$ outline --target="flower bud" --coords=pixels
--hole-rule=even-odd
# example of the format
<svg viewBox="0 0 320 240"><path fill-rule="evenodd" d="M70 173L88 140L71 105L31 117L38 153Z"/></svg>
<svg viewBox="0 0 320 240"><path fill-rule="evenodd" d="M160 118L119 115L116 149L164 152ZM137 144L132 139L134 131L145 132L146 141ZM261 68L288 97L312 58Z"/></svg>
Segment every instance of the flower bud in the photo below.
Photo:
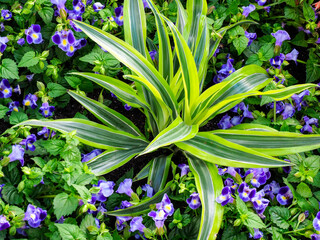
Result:
<svg viewBox="0 0 320 240"><path fill-rule="evenodd" d="M313 183L313 177L309 176L307 176L307 180L312 183Z"/></svg>
<svg viewBox="0 0 320 240"><path fill-rule="evenodd" d="M25 187L25 183L26 182L22 181L18 184L17 190L18 188L18 192L24 191L23 190Z"/></svg>
<svg viewBox="0 0 320 240"><path fill-rule="evenodd" d="M293 175L298 178L302 176L302 173L300 172L298 172Z"/></svg>
<svg viewBox="0 0 320 240"><path fill-rule="evenodd" d="M13 236L16 234L16 228L17 227L13 226L9 229L9 233L12 237Z"/></svg>
<svg viewBox="0 0 320 240"><path fill-rule="evenodd" d="M237 219L235 220L233 225L235 226L239 226L241 223L242 222L241 219Z"/></svg>
<svg viewBox="0 0 320 240"><path fill-rule="evenodd" d="M290 214L293 216L294 215L298 212L298 208L294 208L290 210Z"/></svg>
<svg viewBox="0 0 320 240"><path fill-rule="evenodd" d="M298 221L301 222L303 222L306 218L305 213L301 213L298 217Z"/></svg>

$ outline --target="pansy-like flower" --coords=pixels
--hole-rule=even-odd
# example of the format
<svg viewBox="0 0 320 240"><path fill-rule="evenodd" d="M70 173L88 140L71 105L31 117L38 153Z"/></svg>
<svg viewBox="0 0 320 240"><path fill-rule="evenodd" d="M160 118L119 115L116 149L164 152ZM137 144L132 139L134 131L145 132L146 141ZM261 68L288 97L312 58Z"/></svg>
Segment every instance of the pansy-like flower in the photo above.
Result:
<svg viewBox="0 0 320 240"><path fill-rule="evenodd" d="M247 46L250 46L255 39L257 38L257 34L255 33L250 33L246 31L245 30L245 35L248 39L249 41Z"/></svg>
<svg viewBox="0 0 320 240"><path fill-rule="evenodd" d="M50 106L48 102L44 102L40 108L39 107L39 112L45 117L50 117L52 116L55 109L55 107L54 106Z"/></svg>
<svg viewBox="0 0 320 240"><path fill-rule="evenodd" d="M244 183L241 183L238 189L239 196L244 202L248 202L250 200L254 197L255 197L256 193L256 189L255 188L251 189L249 187L247 184L248 183L242 182Z"/></svg>
<svg viewBox="0 0 320 240"><path fill-rule="evenodd" d="M256 187L260 187L261 185L265 184L267 180L271 177L271 175L268 168L251 168L253 169L249 169L246 173L245 176L250 175L248 174L253 174L253 176L250 182L251 182L252 186Z"/></svg>
<svg viewBox="0 0 320 240"><path fill-rule="evenodd" d="M116 226L118 231L124 230L123 229L126 225L124 223L129 220L133 218L129 216L116 216ZM132 204L130 202L126 201L122 201L121 204L120 209L124 209L132 206ZM120 208L116 207L115 210L117 210Z"/></svg>
<svg viewBox="0 0 320 240"><path fill-rule="evenodd" d="M12 151L8 157L9 157L10 161L10 162L18 160L19 162L20 160L20 162L23 167L24 163L24 157L25 149L20 146L21 145L16 144L14 145L12 145Z"/></svg>
<svg viewBox="0 0 320 240"><path fill-rule="evenodd" d="M236 189L238 188L238 184L234 182L234 180L230 178L227 178L224 182L224 186L230 187L232 194L234 194Z"/></svg>
<svg viewBox="0 0 320 240"><path fill-rule="evenodd" d="M101 202L105 202L109 196L113 195L115 183L113 181L109 181L99 180L97 185L92 185L95 187L99 187L100 189L99 193L95 194L92 195L96 197L96 201L97 200Z"/></svg>
<svg viewBox="0 0 320 240"><path fill-rule="evenodd" d="M155 50L151 50L153 51L149 51L149 54L152 60L154 61L157 54L157 51Z"/></svg>
<svg viewBox="0 0 320 240"><path fill-rule="evenodd" d="M150 8L150 7L147 1L145 0L143 0L144 8Z"/></svg>
<svg viewBox="0 0 320 240"><path fill-rule="evenodd" d="M0 37L0 51L2 54L5 50L7 46L6 43L10 41L9 40L7 37Z"/></svg>
<svg viewBox="0 0 320 240"><path fill-rule="evenodd" d="M51 3L55 5L56 5L59 10L61 9L65 9L65 6L66 0L51 0Z"/></svg>
<svg viewBox="0 0 320 240"><path fill-rule="evenodd" d="M154 221L157 228L159 229L163 228L164 224L165 221L168 215L167 214L163 209L160 209L156 211L150 211L152 212L148 213L148 216L153 218Z"/></svg>
<svg viewBox="0 0 320 240"><path fill-rule="evenodd" d="M252 114L249 110L249 105L246 106L244 103L245 102L242 102L238 104L233 108L230 110L235 113L239 113L239 110L244 112L242 112L243 117L249 118L253 119L254 118Z"/></svg>
<svg viewBox="0 0 320 240"><path fill-rule="evenodd" d="M244 17L249 17L247 16L257 8L252 4L249 4L251 5L245 7L245 6L242 7L243 11L242 15L246 16Z"/></svg>
<svg viewBox="0 0 320 240"><path fill-rule="evenodd" d="M66 52L66 55L70 57L73 56L75 51L85 46L87 41L83 38L78 40L76 40L72 31L71 30L65 31L67 30L62 30L61 32L57 31L52 37L52 41L56 44L57 44L60 49Z"/></svg>
<svg viewBox="0 0 320 240"><path fill-rule="evenodd" d="M22 140L20 143L20 144L25 146L26 150L34 151L36 147L32 144L36 141L36 135L34 134L30 134L27 138Z"/></svg>
<svg viewBox="0 0 320 240"><path fill-rule="evenodd" d="M269 203L269 200L268 200L262 197L265 195L265 194L263 190L260 190L262 191L257 192L255 196L251 199L251 201L253 204L254 208L258 214L262 214L265 210Z"/></svg>
<svg viewBox="0 0 320 240"><path fill-rule="evenodd" d="M280 69L282 64L285 59L285 55L281 53L280 54L280 55L270 59L270 63L272 67L273 66L275 68Z"/></svg>
<svg viewBox="0 0 320 240"><path fill-rule="evenodd" d="M56 133L55 131L52 131L49 129L45 127L43 127L43 129L38 132L37 135L39 136L43 136L43 138L47 139L50 135L51 139ZM50 134L51 131L51 135Z"/></svg>
<svg viewBox="0 0 320 240"><path fill-rule="evenodd" d="M25 99L23 101L23 105L25 106L29 106L33 109L37 108L37 103L36 103L38 99L38 97L37 96L30 93L25 97Z"/></svg>
<svg viewBox="0 0 320 240"><path fill-rule="evenodd" d="M232 194L232 192L230 188L230 187L227 186L222 189L221 195L218 196L216 200L216 202L220 203L223 207L224 206L229 203L231 203L235 200L234 199L231 194Z"/></svg>
<svg viewBox="0 0 320 240"><path fill-rule="evenodd" d="M158 209L162 209L169 215L167 216L172 216L173 212L174 214L174 209L173 205L170 200L167 194L165 193L163 197L161 202L156 204L156 208Z"/></svg>
<svg viewBox="0 0 320 240"><path fill-rule="evenodd" d="M188 165L186 164L178 164L178 166L181 170L181 177L188 174L190 171L190 169Z"/></svg>
<svg viewBox="0 0 320 240"><path fill-rule="evenodd" d="M221 118L221 119L218 124L218 128L223 129L227 129L239 124L240 124L242 120L241 117L236 116L231 119L231 117L227 114L225 115Z"/></svg>
<svg viewBox="0 0 320 240"><path fill-rule="evenodd" d="M81 162L87 162L94 158L95 157L101 154L103 152L99 149L95 149L89 153L85 154L81 154L82 160Z"/></svg>
<svg viewBox="0 0 320 240"><path fill-rule="evenodd" d="M261 6L266 5L264 4L268 1L266 0L256 0L256 2L257 2L259 6Z"/></svg>
<svg viewBox="0 0 320 240"><path fill-rule="evenodd" d="M101 10L105 8L105 5L104 5L99 2L97 2L93 4L93 8L95 12L99 12Z"/></svg>
<svg viewBox="0 0 320 240"><path fill-rule="evenodd" d="M315 219L313 221L313 226L316 231L320 231L320 213L319 211L316 215Z"/></svg>
<svg viewBox="0 0 320 240"><path fill-rule="evenodd" d="M10 20L12 17L12 13L8 10L1 10L1 16L2 16L4 20Z"/></svg>
<svg viewBox="0 0 320 240"><path fill-rule="evenodd" d="M133 191L131 188L132 184L132 179L126 178L128 179L124 179L124 181L120 183L118 188L116 192L120 194L124 194L123 193L129 196L130 198Z"/></svg>
<svg viewBox="0 0 320 240"><path fill-rule="evenodd" d="M9 222L5 216L4 215L0 215L0 231L4 230L10 227L11 226Z"/></svg>
<svg viewBox="0 0 320 240"><path fill-rule="evenodd" d="M295 111L294 107L289 103L286 103L284 107L284 109L281 115L283 116L283 120L288 119L286 118L290 118L294 115Z"/></svg>
<svg viewBox="0 0 320 240"><path fill-rule="evenodd" d="M276 40L276 41L275 45L281 47L282 43L287 40L291 40L290 35L284 30L279 30L275 33L271 33L271 34Z"/></svg>
<svg viewBox="0 0 320 240"><path fill-rule="evenodd" d="M307 103L304 101L303 100L304 96L309 95L310 95L310 91L309 90L305 90L299 94L294 94L292 95L292 99L295 103L295 107L296 107L298 111L300 111L302 106L307 106Z"/></svg>
<svg viewBox="0 0 320 240"><path fill-rule="evenodd" d="M273 181L269 184L265 185L263 189L265 194L271 198L272 201L277 193L278 195L278 193L280 189L280 184L275 181Z"/></svg>
<svg viewBox="0 0 320 240"><path fill-rule="evenodd" d="M221 68L218 72L218 74L214 77L213 82L215 83L219 83L227 77L232 73L235 72L235 67L234 69L233 64L234 60L232 58L228 57L227 63L222 65Z"/></svg>
<svg viewBox="0 0 320 240"><path fill-rule="evenodd" d="M26 75L26 77L30 83L33 79L34 75L35 74L29 74L31 75Z"/></svg>
<svg viewBox="0 0 320 240"><path fill-rule="evenodd" d="M32 24L29 28L25 30L26 38L28 44L33 44L31 43L38 44L42 43L43 39L42 38L41 29L40 25L36 24Z"/></svg>
<svg viewBox="0 0 320 240"><path fill-rule="evenodd" d="M122 26L123 24L123 6L122 6L115 8L115 17L113 18L115 22L116 22L118 26Z"/></svg>
<svg viewBox="0 0 320 240"><path fill-rule="evenodd" d="M319 127L318 124L318 119L314 118L312 118L310 119L309 117L305 116L303 117L305 124L300 130L302 134L303 133L307 131L307 132L311 133L313 132L312 127L312 125L316 125L314 126Z"/></svg>
<svg viewBox="0 0 320 240"><path fill-rule="evenodd" d="M291 60L295 62L297 66L297 58L299 54L299 52L295 49L294 48L291 52L285 55L285 60L289 61Z"/></svg>
<svg viewBox="0 0 320 240"><path fill-rule="evenodd" d="M231 176L236 177L237 173L238 175L239 173L240 177L243 177L241 173L241 169L240 168L229 167L221 169L219 167L218 174L220 175L224 175L226 173L230 174Z"/></svg>
<svg viewBox="0 0 320 240"><path fill-rule="evenodd" d="M249 233L249 238L257 239L261 239L263 237L263 233L259 230L260 229L254 228L254 233L253 237L251 233Z"/></svg>
<svg viewBox="0 0 320 240"><path fill-rule="evenodd" d="M25 216L23 220L28 221L29 226L33 227L31 228L36 228L40 226L41 221L43 221L47 216L47 211L40 208L36 208L36 207L30 204L29 204L26 211Z"/></svg>
<svg viewBox="0 0 320 240"><path fill-rule="evenodd" d="M12 89L8 80L6 79L2 79L2 81L0 83L0 98L8 98L12 96Z"/></svg>
<svg viewBox="0 0 320 240"><path fill-rule="evenodd" d="M315 233L311 235L311 240L320 240L320 234L315 234Z"/></svg>
<svg viewBox="0 0 320 240"><path fill-rule="evenodd" d="M194 192L195 193L192 193L188 199L186 201L191 209L196 209L200 207L201 203L201 201L198 193Z"/></svg>
<svg viewBox="0 0 320 240"><path fill-rule="evenodd" d="M129 111L129 109L130 111L132 107L130 105L126 104L124 106L125 110Z"/></svg>
<svg viewBox="0 0 320 240"><path fill-rule="evenodd" d="M276 102L276 112L277 114L281 113L284 109L285 108L285 104L281 101L277 101L279 102ZM274 103L270 103L270 104L267 105L272 109L274 108Z"/></svg>
<svg viewBox="0 0 320 240"><path fill-rule="evenodd" d="M72 5L73 3L73 13L76 15L82 15L84 13L85 9L85 4L80 0L73 0Z"/></svg>
<svg viewBox="0 0 320 240"><path fill-rule="evenodd" d="M12 111L19 112L18 106L19 108L19 102L17 101L13 101L9 103L9 111L6 113L11 113Z"/></svg>
<svg viewBox="0 0 320 240"><path fill-rule="evenodd" d="M154 189L148 184L146 184L142 186L142 190L146 192L148 198L149 196L149 198L153 197L154 193Z"/></svg>
<svg viewBox="0 0 320 240"><path fill-rule="evenodd" d="M291 166L286 166L288 167L282 167L283 171L288 174L291 172ZM290 162L292 162L288 159L284 159L285 161Z"/></svg>
<svg viewBox="0 0 320 240"><path fill-rule="evenodd" d="M283 187L282 186L279 190L279 192L276 198L277 198L277 201L282 205L289 205L291 204L293 199L293 195L289 187L287 186Z"/></svg>
<svg viewBox="0 0 320 240"><path fill-rule="evenodd" d="M142 233L143 233L143 229L146 228L142 223L143 219L141 216L139 217L135 217L131 220L130 225L130 230L128 231L133 232L134 232L138 230L139 231Z"/></svg>

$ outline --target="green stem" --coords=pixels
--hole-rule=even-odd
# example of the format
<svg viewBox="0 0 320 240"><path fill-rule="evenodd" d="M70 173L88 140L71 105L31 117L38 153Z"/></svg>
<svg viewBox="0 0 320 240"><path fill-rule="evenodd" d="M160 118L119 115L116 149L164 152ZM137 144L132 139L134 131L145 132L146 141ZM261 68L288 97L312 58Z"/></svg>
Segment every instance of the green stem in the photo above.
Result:
<svg viewBox="0 0 320 240"><path fill-rule="evenodd" d="M304 228L303 228L291 231L284 232L283 234L287 234L294 233L306 230L306 229L310 229L310 227L306 227Z"/></svg>
<svg viewBox="0 0 320 240"><path fill-rule="evenodd" d="M274 119L274 122L276 122L276 101L274 101L274 117L273 115Z"/></svg>
<svg viewBox="0 0 320 240"><path fill-rule="evenodd" d="M306 64L306 62L301 60L297 59L297 62L301 63Z"/></svg>
<svg viewBox="0 0 320 240"><path fill-rule="evenodd" d="M57 195L46 195L38 197L39 198L53 198Z"/></svg>

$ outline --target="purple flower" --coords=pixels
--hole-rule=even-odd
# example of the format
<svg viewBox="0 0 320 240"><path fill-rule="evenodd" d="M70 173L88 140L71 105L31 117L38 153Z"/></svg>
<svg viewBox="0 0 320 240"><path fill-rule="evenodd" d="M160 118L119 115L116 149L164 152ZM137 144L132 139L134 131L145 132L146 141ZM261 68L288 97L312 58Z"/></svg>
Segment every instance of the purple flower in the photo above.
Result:
<svg viewBox="0 0 320 240"><path fill-rule="evenodd" d="M47 215L47 211L40 208L36 208L36 207L30 204L29 204L26 211L25 216L23 220L28 221L29 226L33 227L31 228L35 228L39 227L40 223L45 219Z"/></svg>
<svg viewBox="0 0 320 240"><path fill-rule="evenodd" d="M265 194L263 190L262 190L258 192L257 192L255 196L251 199L251 201L253 204L254 208L258 214L262 214L265 210L269 203L269 200L262 198Z"/></svg>
<svg viewBox="0 0 320 240"><path fill-rule="evenodd" d="M32 144L36 141L36 135L34 134L30 134L27 138L22 140L20 143L21 145L25 145L26 150L34 151L36 147Z"/></svg>
<svg viewBox="0 0 320 240"><path fill-rule="evenodd" d="M275 68L280 69L282 64L285 59L285 55L281 53L280 54L280 55L270 59L270 63L272 67L273 66Z"/></svg>
<svg viewBox="0 0 320 240"><path fill-rule="evenodd" d="M170 200L167 194L165 193L163 197L161 202L156 204L156 207L159 211L159 209L163 209L168 215L168 216L172 216L173 212L174 214L174 209L173 205Z"/></svg>
<svg viewBox="0 0 320 240"><path fill-rule="evenodd" d="M259 230L260 229L254 228L254 236L251 235L251 233L249 233L249 238L257 239L261 239L263 237L263 233Z"/></svg>
<svg viewBox="0 0 320 240"><path fill-rule="evenodd" d="M149 54L152 60L154 61L155 59L156 54L157 56L157 51L155 50L151 50L153 51L149 51Z"/></svg>
<svg viewBox="0 0 320 240"><path fill-rule="evenodd" d="M29 74L31 75L26 75L26 77L30 83L33 79L34 75L35 74Z"/></svg>
<svg viewBox="0 0 320 240"><path fill-rule="evenodd" d="M61 9L65 9L65 6L66 0L51 0L51 3L56 5L59 10Z"/></svg>
<svg viewBox="0 0 320 240"><path fill-rule="evenodd" d="M39 112L45 117L51 117L53 114L54 109L55 111L55 107L53 106L49 106L49 103L48 102L44 102L40 108L39 107Z"/></svg>
<svg viewBox="0 0 320 240"><path fill-rule="evenodd" d="M242 113L243 117L250 118L254 118L252 114L249 110L249 105L246 106L243 102L242 102L238 104L233 108L231 110L232 112L237 113L238 113L239 109L240 110L244 112Z"/></svg>
<svg viewBox="0 0 320 240"><path fill-rule="evenodd" d="M3 32L5 29L5 27L2 21L0 24L0 32Z"/></svg>
<svg viewBox="0 0 320 240"><path fill-rule="evenodd" d="M6 113L11 113L12 111L19 112L18 106L19 108L19 102L17 101L12 101L14 102L10 102L9 105L9 111Z"/></svg>
<svg viewBox="0 0 320 240"><path fill-rule="evenodd" d="M315 233L311 235L311 240L320 240L320 234L315 234Z"/></svg>
<svg viewBox="0 0 320 240"><path fill-rule="evenodd" d="M316 125L314 126L318 127L318 119L314 118L309 119L307 116L304 116L303 118L305 122L305 125L300 129L301 133L303 133L307 131L307 132L311 133L313 132L311 124L312 125Z"/></svg>
<svg viewBox="0 0 320 240"><path fill-rule="evenodd" d="M282 114L283 118L284 121L285 119L290 118L294 115L295 111L294 107L289 103L286 103Z"/></svg>
<svg viewBox="0 0 320 240"><path fill-rule="evenodd" d="M283 41L287 40L291 40L291 39L288 33L284 30L279 30L275 33L271 33L271 34L276 40L275 46L276 44L276 46L280 46L281 48L281 46L283 42Z"/></svg>
<svg viewBox="0 0 320 240"><path fill-rule="evenodd" d="M81 162L87 162L94 158L95 157L101 154L103 152L99 149L95 149L89 153L85 154L81 154L82 160Z"/></svg>
<svg viewBox="0 0 320 240"><path fill-rule="evenodd" d="M13 90L13 92L18 93L20 96L21 92L21 89L19 83Z"/></svg>
<svg viewBox="0 0 320 240"><path fill-rule="evenodd" d="M154 193L154 189L148 184L146 184L142 186L142 190L146 192L148 198L149 196L149 198L153 197Z"/></svg>
<svg viewBox="0 0 320 240"><path fill-rule="evenodd" d="M235 71L235 70L232 64L234 60L232 58L228 57L227 63L222 65L220 70L218 71L218 75L215 76L213 80L214 83L218 83L225 79L227 77L232 73Z"/></svg>
<svg viewBox="0 0 320 240"><path fill-rule="evenodd" d="M129 216L116 216L116 226L118 231L124 230L123 229L126 225L124 223L129 220L133 218ZM120 209L124 209L132 206L132 204L130 202L126 201L122 201L121 204ZM120 208L116 207L115 210L119 209Z"/></svg>
<svg viewBox="0 0 320 240"><path fill-rule="evenodd" d="M82 15L84 13L85 9L85 4L80 0L73 0L73 13L76 15Z"/></svg>
<svg viewBox="0 0 320 240"><path fill-rule="evenodd" d="M250 33L246 31L245 30L245 35L248 39L249 40L248 45L249 47L253 41L257 38L257 34L255 33Z"/></svg>
<svg viewBox="0 0 320 240"><path fill-rule="evenodd" d="M231 202L231 204L234 200L231 194L232 194L232 192L230 188L231 187L224 187L222 190L221 195L218 196L216 200L219 204L220 202L222 206L224 206L229 203Z"/></svg>
<svg viewBox="0 0 320 240"><path fill-rule="evenodd" d="M227 178L224 182L224 186L230 187L230 189L232 193L233 194L234 194L236 189L237 189L238 185L237 183L234 183L234 180L230 178Z"/></svg>
<svg viewBox="0 0 320 240"><path fill-rule="evenodd" d="M320 213L319 211L316 215L315 219L313 221L313 227L314 227L316 231L320 231Z"/></svg>
<svg viewBox="0 0 320 240"><path fill-rule="evenodd" d="M271 183L264 186L263 190L267 196L268 195L271 199L272 201L277 193L278 195L278 193L280 189L280 187L279 183L278 183L274 181L271 182Z"/></svg>
<svg viewBox="0 0 320 240"><path fill-rule="evenodd" d="M168 215L167 214L163 209L160 209L156 211L152 211L147 215L150 217L152 217L154 221L157 228L159 229L163 228L164 224L164 222L166 219Z"/></svg>
<svg viewBox="0 0 320 240"><path fill-rule="evenodd" d="M51 131L51 136L50 133L50 129L49 129L45 127L42 127L44 128L37 133L38 136L42 136L43 134L43 136L46 140L49 136L50 134L51 139L56 133L53 131Z"/></svg>
<svg viewBox="0 0 320 240"><path fill-rule="evenodd" d="M268 0L256 0L256 2L257 2L259 6L263 6L267 1Z"/></svg>
<svg viewBox="0 0 320 240"><path fill-rule="evenodd" d="M0 197L2 197L1 191L2 193L3 188L5 185L6 184L0 184Z"/></svg>
<svg viewBox="0 0 320 240"><path fill-rule="evenodd" d="M295 107L296 107L298 111L300 111L302 106L307 106L307 103L304 101L303 100L304 96L309 95L310 95L310 91L309 90L305 90L299 94L294 94L292 95L292 99L293 99L295 103Z"/></svg>
<svg viewBox="0 0 320 240"><path fill-rule="evenodd" d="M145 0L143 0L144 8L150 8L150 7L147 1Z"/></svg>
<svg viewBox="0 0 320 240"><path fill-rule="evenodd" d="M12 151L8 157L9 157L11 163L13 161L19 160L22 166L24 165L24 156L25 150L19 145L17 144L12 146Z"/></svg>
<svg viewBox="0 0 320 240"><path fill-rule="evenodd" d="M196 209L200 207L201 203L201 201L198 193L194 192L195 193L192 193L188 199L186 201L191 209Z"/></svg>
<svg viewBox="0 0 320 240"><path fill-rule="evenodd" d="M178 166L181 170L181 177L188 174L189 171L190 173L190 169L188 165L186 164L179 164Z"/></svg>
<svg viewBox="0 0 320 240"><path fill-rule="evenodd" d="M8 80L6 79L2 79L2 81L0 83L0 98L8 98L12 96L12 89Z"/></svg>
<svg viewBox="0 0 320 240"><path fill-rule="evenodd" d="M291 172L291 166L286 166L288 167L282 167L283 171L288 174ZM288 159L284 159L285 161L290 162L292 162Z"/></svg>
<svg viewBox="0 0 320 240"><path fill-rule="evenodd" d="M115 15L114 20L117 24L118 26L122 26L123 24L123 6L121 6L116 8L115 9Z"/></svg>
<svg viewBox="0 0 320 240"><path fill-rule="evenodd" d="M67 31L63 30L59 32L57 31L52 37L52 41L56 44L57 44L60 49L66 52L66 55L70 57L73 56L74 52L78 49L79 49L85 46L87 41L83 38L78 40L76 40L72 31L70 30Z"/></svg>
<svg viewBox="0 0 320 240"><path fill-rule="evenodd" d="M4 215L0 215L0 231L4 230L10 227L11 226L9 222Z"/></svg>
<svg viewBox="0 0 320 240"><path fill-rule="evenodd" d="M124 181L120 183L120 184L116 192L122 194L124 193L125 194L129 196L130 198L133 191L131 188L132 184L132 179L126 178L128 179L124 179Z"/></svg>
<svg viewBox="0 0 320 240"><path fill-rule="evenodd" d="M246 6L242 7L243 9L243 13L242 14L246 17L248 17L249 14L257 8L252 4L248 5L250 6L244 7Z"/></svg>
<svg viewBox="0 0 320 240"><path fill-rule="evenodd" d="M293 195L289 187L287 186L283 187L282 186L279 190L279 192L276 198L277 198L277 201L282 205L287 205L291 204L293 199Z"/></svg>
<svg viewBox="0 0 320 240"><path fill-rule="evenodd" d="M33 44L31 43L38 44L42 43L43 39L42 38L41 29L40 25L36 24L32 24L29 28L25 30L26 37L28 44Z"/></svg>
<svg viewBox="0 0 320 240"><path fill-rule="evenodd" d="M124 106L125 110L129 111L129 109L130 111L132 107L130 105L126 104Z"/></svg>
<svg viewBox="0 0 320 240"><path fill-rule="evenodd" d="M37 96L30 93L25 97L25 99L23 101L23 105L25 106L29 106L33 109L37 108L37 104L36 101L38 100Z"/></svg>
<svg viewBox="0 0 320 240"><path fill-rule="evenodd" d="M255 188L251 189L249 187L247 184L248 183L242 182L244 183L241 183L238 189L239 196L244 202L248 202L250 200L254 197L256 193L256 189Z"/></svg>
<svg viewBox="0 0 320 240"><path fill-rule="evenodd" d="M128 231L132 232L136 232L134 231L138 230L143 233L143 229L146 228L142 223L143 219L142 217L135 217L131 220L130 225L130 230Z"/></svg>
<svg viewBox="0 0 320 240"><path fill-rule="evenodd" d="M218 174L220 175L224 175L226 173L230 174L231 176L236 177L237 173L238 175L239 173L240 177L243 177L241 173L241 172L240 168L228 167L227 168L221 169L218 170Z"/></svg>
<svg viewBox="0 0 320 240"><path fill-rule="evenodd" d="M10 20L12 17L12 13L8 10L1 10L1 16L2 16L4 20Z"/></svg>
<svg viewBox="0 0 320 240"><path fill-rule="evenodd" d="M296 63L297 66L297 58L299 54L299 52L295 49L294 48L291 52L285 55L285 60L289 61L292 60Z"/></svg>
<svg viewBox="0 0 320 240"><path fill-rule="evenodd" d="M93 4L93 8L95 12L99 12L101 10L105 8L105 5L104 5L99 2L97 2Z"/></svg>
<svg viewBox="0 0 320 240"><path fill-rule="evenodd" d="M271 7L270 6L266 6L265 8L264 6L264 10L268 13L270 12Z"/></svg>
<svg viewBox="0 0 320 240"><path fill-rule="evenodd" d="M221 118L221 119L218 124L218 128L223 129L227 129L233 127L233 125L231 123L231 117L227 114L225 115Z"/></svg>
<svg viewBox="0 0 320 240"><path fill-rule="evenodd" d="M112 195L114 191L113 189L115 185L116 184L112 181L109 181L99 180L97 185L92 185L95 187L99 187L100 189L99 193L95 194L92 195L97 198L95 199L99 201L101 202L104 202L108 199L106 198Z"/></svg>
<svg viewBox="0 0 320 240"><path fill-rule="evenodd" d="M257 188L266 183L266 182L271 176L271 175L268 168L252 168L248 170L245 175L246 176L250 174L253 174L253 176L250 182L251 182L252 186L257 187Z"/></svg>
<svg viewBox="0 0 320 240"><path fill-rule="evenodd" d="M276 102L276 112L277 114L281 113L284 109L285 108L285 104L281 101L277 101L279 102ZM268 106L272 109L274 108L274 103L270 103Z"/></svg>

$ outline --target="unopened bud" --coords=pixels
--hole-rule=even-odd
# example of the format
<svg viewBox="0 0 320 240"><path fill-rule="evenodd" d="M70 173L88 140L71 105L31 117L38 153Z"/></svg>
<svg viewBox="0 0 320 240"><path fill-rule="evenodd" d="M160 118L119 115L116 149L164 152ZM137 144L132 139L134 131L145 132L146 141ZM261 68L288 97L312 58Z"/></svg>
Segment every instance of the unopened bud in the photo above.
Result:
<svg viewBox="0 0 320 240"><path fill-rule="evenodd" d="M299 223L300 222L303 222L306 218L306 217L304 213L301 213L298 218Z"/></svg>
<svg viewBox="0 0 320 240"><path fill-rule="evenodd" d="M307 180L312 183L313 183L313 177L309 176L307 176Z"/></svg>
<svg viewBox="0 0 320 240"><path fill-rule="evenodd" d="M235 226L239 226L240 225L242 221L239 219L237 219L235 220L233 225Z"/></svg>

